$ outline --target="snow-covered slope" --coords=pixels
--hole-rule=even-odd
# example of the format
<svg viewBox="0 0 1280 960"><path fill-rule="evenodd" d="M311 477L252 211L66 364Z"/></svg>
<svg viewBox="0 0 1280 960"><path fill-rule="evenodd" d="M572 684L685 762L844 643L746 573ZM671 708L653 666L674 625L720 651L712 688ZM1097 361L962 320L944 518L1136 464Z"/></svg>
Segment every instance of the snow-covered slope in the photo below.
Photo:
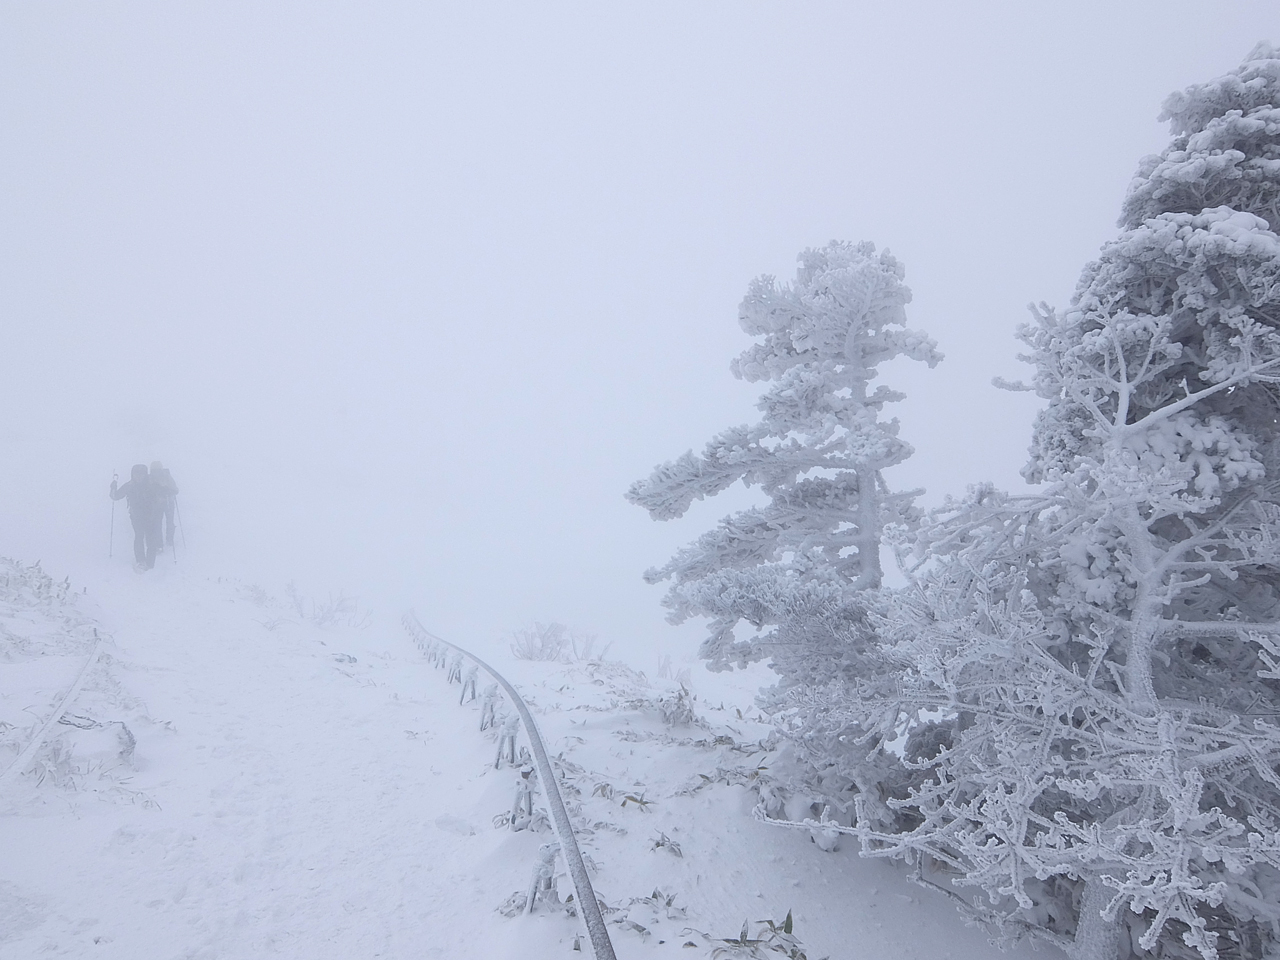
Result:
<svg viewBox="0 0 1280 960"><path fill-rule="evenodd" d="M256 587L158 568L154 577L108 572L78 595L70 584L51 600L21 595L10 566L0 617L0 776L44 722L91 655L98 629L104 649L76 697L33 761L0 795L0 957L201 958L545 958L569 956L580 927L564 908L513 916L549 833L494 826L511 807L518 773L495 768L493 733L478 730L479 702L459 705L459 688L423 658L391 616L360 625L315 623ZM566 792L620 958L750 956L750 948L731 945L746 921L793 919L808 958L973 958L997 955L983 932L966 928L948 903L909 884L896 866L858 858L852 842L825 854L802 833L767 827L750 818L752 775L772 758L758 743L768 731L752 717L750 681L695 673L692 725L674 683L653 680L618 662L538 663L510 659L494 665L522 689L564 774Z"/></svg>

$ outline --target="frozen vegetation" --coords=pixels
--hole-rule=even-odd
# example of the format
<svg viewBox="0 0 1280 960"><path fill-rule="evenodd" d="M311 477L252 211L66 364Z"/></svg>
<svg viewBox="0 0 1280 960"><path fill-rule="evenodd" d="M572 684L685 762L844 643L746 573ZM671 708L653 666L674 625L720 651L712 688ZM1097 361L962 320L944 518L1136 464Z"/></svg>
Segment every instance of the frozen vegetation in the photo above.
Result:
<svg viewBox="0 0 1280 960"><path fill-rule="evenodd" d="M935 342L907 325L905 266L874 244L834 242L802 253L794 281L756 280L741 303L741 326L756 341L732 365L734 376L765 385L757 422L727 430L633 485L627 498L664 521L740 482L761 492L761 504L727 517L646 577L663 584L672 621L706 620L702 672L661 659L652 678L561 623L534 623L485 654L521 694L513 701L473 657L336 593L317 600L291 582L281 592L165 563L143 577L109 566L78 586L31 563L0 559L0 957L192 958L508 957L539 960L591 949L575 893L587 875L617 957L973 959L992 955L991 937L1020 958L1035 946L1079 960L1265 960L1280 957L1280 135L1280 51L1260 44L1237 70L1166 100L1173 140L1161 156L1144 159L1123 203L1119 233L1086 268L1066 308L1039 306L1019 334L1032 375L1026 389L1043 399L1024 473L1034 492L1014 495L982 483L928 511L884 476L913 453L888 412L901 395L879 378L890 361L940 362ZM547 755L532 741L518 701L540 727ZM881 555L895 557L902 579L886 578Z"/></svg>
<svg viewBox="0 0 1280 960"><path fill-rule="evenodd" d="M740 481L761 487L770 504L729 518L649 576L673 581L666 600L674 619L711 618L702 653L713 669L767 659L779 680L760 700L792 748L793 765L761 793L760 816L829 837L854 834L866 855L902 859L919 882L954 897L965 913L1014 939L1026 936L1058 945L1077 960L1141 957L1263 958L1280 949L1280 442L1280 54L1264 43L1233 73L1169 97L1163 110L1175 137L1163 155L1143 160L1123 206L1122 231L1085 270L1065 312L1041 306L1019 334L1034 372L1031 388L1043 399L1024 474L1039 490L1015 497L983 484L923 516L885 485L880 472L910 453L880 410L896 394L873 383L878 364L897 355L934 362L931 342L900 325L907 294L898 263L867 245L807 251L792 285L759 280L742 303L742 327L764 339L733 364L736 376L769 382L759 425L729 431L635 485L628 496L660 520L679 516L692 501ZM883 541L895 550L908 585L882 587L877 552Z"/></svg>

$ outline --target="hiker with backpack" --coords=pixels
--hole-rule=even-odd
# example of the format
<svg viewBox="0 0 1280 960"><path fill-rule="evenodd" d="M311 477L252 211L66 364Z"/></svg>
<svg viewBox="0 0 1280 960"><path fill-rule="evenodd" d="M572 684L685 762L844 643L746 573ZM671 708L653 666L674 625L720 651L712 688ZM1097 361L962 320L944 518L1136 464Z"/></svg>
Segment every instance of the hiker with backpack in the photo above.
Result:
<svg viewBox="0 0 1280 960"><path fill-rule="evenodd" d="M175 515L176 499L179 490L169 470L158 460L150 464L149 479L159 490L161 497L161 506L164 523L164 544L172 551L174 547ZM162 552L163 546L158 550Z"/></svg>
<svg viewBox="0 0 1280 960"><path fill-rule="evenodd" d="M132 467L130 480L121 486L113 479L109 493L113 501L126 499L134 534L135 569L140 572L152 568L161 545L161 526L164 513L165 488L152 481L146 465L138 464Z"/></svg>

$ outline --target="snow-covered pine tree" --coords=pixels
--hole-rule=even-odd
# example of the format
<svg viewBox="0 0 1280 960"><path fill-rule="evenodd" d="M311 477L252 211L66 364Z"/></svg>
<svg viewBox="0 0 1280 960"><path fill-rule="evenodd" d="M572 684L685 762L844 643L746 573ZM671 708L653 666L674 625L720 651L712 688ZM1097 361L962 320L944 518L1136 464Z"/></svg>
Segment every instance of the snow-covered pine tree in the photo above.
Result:
<svg viewBox="0 0 1280 960"><path fill-rule="evenodd" d="M1118 957L1272 957L1280 950L1280 323L1280 239L1274 231L1280 184L1280 52L1263 44L1236 72L1169 98L1164 109L1176 139L1162 157L1145 160L1125 202L1124 232L1086 269L1070 309L1060 317L1044 308L1022 333L1046 408L1038 419L1027 476L1046 487L1037 497L1010 497L985 488L940 512L921 530L916 580L874 618L900 667L898 691L843 704L851 722L899 729L905 717L913 725L903 759L919 776L908 795L888 802L907 815L905 829L884 830L871 817L859 820L865 850L937 866L990 895L993 916L1058 942L1077 960L1114 960Z"/></svg>
<svg viewBox="0 0 1280 960"><path fill-rule="evenodd" d="M719 493L740 480L763 491L769 503L730 516L646 577L650 582L673 581L664 601L675 623L700 615L711 622L701 653L713 671L768 658L780 682L764 695L796 750L805 791L846 811L853 791L876 791L901 764L842 717L832 724L828 703L847 699L846 687L886 678L862 599L881 585L880 543L885 524L910 517L913 493L892 493L881 472L911 455L911 447L899 438L897 420L882 418L882 408L902 395L874 382L879 364L900 356L935 365L941 358L932 339L905 327L905 305L911 300L899 261L869 244L835 243L802 253L795 282L783 286L766 276L752 283L739 311L743 330L762 339L731 364L735 377L770 384L758 404L761 421L713 437L699 457L690 452L632 486L627 497L662 521L682 516L694 500ZM897 816L882 804L874 808L888 823ZM734 631L745 621L749 634L740 638Z"/></svg>
<svg viewBox="0 0 1280 960"><path fill-rule="evenodd" d="M877 252L873 244L834 242L802 253L795 283L781 286L768 276L753 281L740 307L739 322L748 334L762 338L730 365L737 378L771 384L758 403L761 420L716 435L698 457L691 451L632 485L626 497L661 521L681 517L694 500L719 493L740 480L765 492L768 504L733 514L645 578L650 582L673 581L664 601L675 623L697 616L710 618L710 634L700 650L712 669L726 669L772 656L776 664L803 641L804 620L840 614L859 590L879 587L882 575L879 552L883 525L908 506L912 495L889 492L880 472L910 456L911 447L898 437L898 421L881 418L882 406L902 397L883 385L872 387L879 364L902 355L934 365L941 358L932 340L905 327L905 305L911 300L901 264L886 251ZM744 620L755 634L739 640L734 630ZM830 663L809 664L829 676Z"/></svg>

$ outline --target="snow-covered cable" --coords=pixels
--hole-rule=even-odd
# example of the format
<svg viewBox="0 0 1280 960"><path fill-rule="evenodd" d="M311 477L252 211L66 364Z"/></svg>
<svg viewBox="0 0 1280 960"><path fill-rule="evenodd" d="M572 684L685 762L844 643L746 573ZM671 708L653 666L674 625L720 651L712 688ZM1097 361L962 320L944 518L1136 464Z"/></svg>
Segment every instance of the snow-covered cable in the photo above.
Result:
<svg viewBox="0 0 1280 960"><path fill-rule="evenodd" d="M465 656L487 672L504 689L523 721L546 794L552 821L575 891L575 899L584 922L595 960L616 960L616 956L565 806L559 790L558 781L533 716L513 686L495 670L475 655L430 633L423 628L412 611L402 617L402 624L418 646L425 651L428 643L442 644Z"/></svg>
<svg viewBox="0 0 1280 960"><path fill-rule="evenodd" d="M103 640L98 637L92 652L69 689L58 704L56 708L18 757L0 777L0 791L6 788L10 782L20 775L43 744L49 732L62 717L66 709L79 692L88 674L98 660L103 647Z"/></svg>

